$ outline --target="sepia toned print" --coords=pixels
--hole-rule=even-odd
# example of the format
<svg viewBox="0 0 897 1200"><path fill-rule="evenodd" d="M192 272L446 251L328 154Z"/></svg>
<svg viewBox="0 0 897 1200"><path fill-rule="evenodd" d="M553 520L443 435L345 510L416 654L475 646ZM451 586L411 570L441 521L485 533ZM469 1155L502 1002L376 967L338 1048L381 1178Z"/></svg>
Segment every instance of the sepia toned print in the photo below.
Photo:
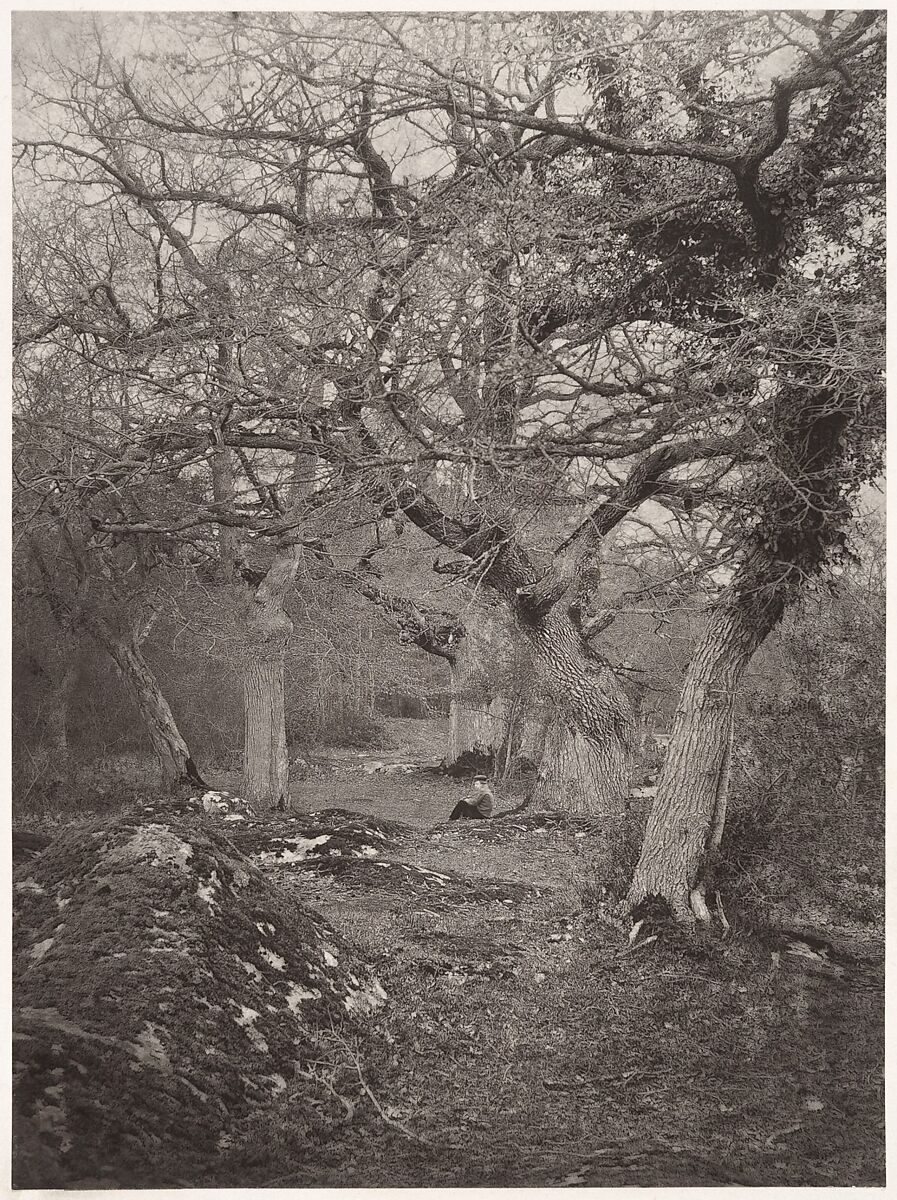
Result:
<svg viewBox="0 0 897 1200"><path fill-rule="evenodd" d="M13 513L14 1187L299 1187L864 1186L883 1185L885 62L883 10L760 11L19 13L13 16Z"/></svg>

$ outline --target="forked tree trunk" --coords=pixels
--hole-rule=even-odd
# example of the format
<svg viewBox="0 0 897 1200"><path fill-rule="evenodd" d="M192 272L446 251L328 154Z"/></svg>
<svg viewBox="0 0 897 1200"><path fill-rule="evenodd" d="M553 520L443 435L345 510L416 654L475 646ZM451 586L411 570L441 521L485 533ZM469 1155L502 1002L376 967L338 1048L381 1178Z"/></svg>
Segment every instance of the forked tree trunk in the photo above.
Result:
<svg viewBox="0 0 897 1200"><path fill-rule="evenodd" d="M558 605L536 626L528 629L541 690L551 702L555 715L548 733L530 806L608 818L608 847L616 845L622 832L631 775L634 722L628 698L610 667L590 650L562 605Z"/></svg>
<svg viewBox="0 0 897 1200"><path fill-rule="evenodd" d="M244 742L243 791L245 799L261 809L288 809L290 805L289 782L289 760L285 727L284 668L286 648L293 631L293 623L284 607L286 597L295 580L298 563L298 549L293 545L279 550L276 558L257 586L249 589L244 616L243 676L244 680Z"/></svg>
<svg viewBox="0 0 897 1200"><path fill-rule="evenodd" d="M171 710L152 671L146 662L136 640L118 635L101 619L94 618L89 621L89 627L113 659L132 695L149 736L162 773L163 785L169 789L181 784L205 787L185 741L178 728Z"/></svg>
<svg viewBox="0 0 897 1200"><path fill-rule="evenodd" d="M185 783L198 787L206 786L196 767L167 702L152 671L142 655L138 634L123 634L107 621L99 610L86 605L86 588L81 586L78 597L64 596L53 587L38 546L32 542L32 554L46 585L46 593L55 617L70 634L75 630L86 630L111 657L134 700L159 763L164 787L169 788ZM64 740L67 754L67 711L57 708L55 738ZM87 575L82 561L79 569L85 581Z"/></svg>

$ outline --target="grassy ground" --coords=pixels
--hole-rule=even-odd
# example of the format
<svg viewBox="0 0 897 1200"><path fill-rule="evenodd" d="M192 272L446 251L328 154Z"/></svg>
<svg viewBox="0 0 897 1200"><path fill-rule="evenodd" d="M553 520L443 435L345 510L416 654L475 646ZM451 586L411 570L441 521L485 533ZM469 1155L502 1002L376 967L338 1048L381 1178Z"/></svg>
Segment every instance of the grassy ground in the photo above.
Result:
<svg viewBox="0 0 897 1200"><path fill-rule="evenodd" d="M522 899L440 903L438 888L423 896L346 890L337 877L297 875L294 884L374 965L391 1001L375 1030L355 1045L335 1039L280 1102L237 1132L234 1149L210 1168L208 1185L466 1186L709 1185L724 1181L766 1186L883 1184L883 1004L875 979L838 975L771 950L752 933L736 927L727 939L692 940L670 933L649 944L632 944L610 914L592 865L598 855L595 834L574 825L486 834L479 823L440 826L464 785L427 774L387 775L357 769L363 757L344 752L294 789L297 808L339 807L411 826L394 857L428 871L454 871L473 879L533 885ZM388 757L428 757L441 731L396 721ZM416 745L402 744L403 724L415 726ZM212 772L217 787L236 781ZM499 812L515 799L500 794Z"/></svg>

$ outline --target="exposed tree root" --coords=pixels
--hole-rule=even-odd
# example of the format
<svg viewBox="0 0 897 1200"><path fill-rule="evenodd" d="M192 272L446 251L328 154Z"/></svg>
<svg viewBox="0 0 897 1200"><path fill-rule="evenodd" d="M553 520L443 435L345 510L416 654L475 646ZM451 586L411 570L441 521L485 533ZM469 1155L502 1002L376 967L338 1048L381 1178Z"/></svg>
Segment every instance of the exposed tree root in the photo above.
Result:
<svg viewBox="0 0 897 1200"><path fill-rule="evenodd" d="M632 921L627 954L660 939L665 927L670 934L702 934L722 940L732 936L733 928L764 945L770 953L776 970L785 960L817 974L823 974L850 986L866 990L881 990L884 985L883 956L879 958L870 955L868 946L861 948L833 934L829 938L816 931L791 929L769 925L740 912L730 924L718 892L713 893L712 906L708 905L705 887L700 885L688 895L688 919L682 919L667 899L656 896L645 897L633 908L629 898L617 909ZM707 918L697 915L703 911Z"/></svg>

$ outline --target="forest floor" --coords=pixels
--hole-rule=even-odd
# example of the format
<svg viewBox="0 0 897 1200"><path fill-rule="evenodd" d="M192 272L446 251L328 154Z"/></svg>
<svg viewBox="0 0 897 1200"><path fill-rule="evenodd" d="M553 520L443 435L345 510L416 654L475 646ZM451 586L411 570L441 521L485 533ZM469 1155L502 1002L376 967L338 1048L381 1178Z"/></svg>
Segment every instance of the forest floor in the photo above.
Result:
<svg viewBox="0 0 897 1200"><path fill-rule="evenodd" d="M757 1186L880 1185L884 1183L883 1000L879 979L777 951L735 921L728 937L688 938L667 930L656 940L631 942L604 899L592 866L595 833L587 823L523 817L491 822L445 823L465 784L422 771L388 773L371 768L374 762L426 761L438 751L440 731L434 724L396 721L388 753L332 752L293 793L297 810L344 809L379 821L391 840L390 870L333 872L277 867L270 875L323 915L374 970L389 997L374 1034L352 1043L335 1034L331 1055L243 1126L228 1152L208 1166L204 1186L708 1186L726 1182ZM236 778L211 773L215 787L236 786ZM403 726L413 727L414 745L403 741ZM499 813L516 798L499 793Z"/></svg>

